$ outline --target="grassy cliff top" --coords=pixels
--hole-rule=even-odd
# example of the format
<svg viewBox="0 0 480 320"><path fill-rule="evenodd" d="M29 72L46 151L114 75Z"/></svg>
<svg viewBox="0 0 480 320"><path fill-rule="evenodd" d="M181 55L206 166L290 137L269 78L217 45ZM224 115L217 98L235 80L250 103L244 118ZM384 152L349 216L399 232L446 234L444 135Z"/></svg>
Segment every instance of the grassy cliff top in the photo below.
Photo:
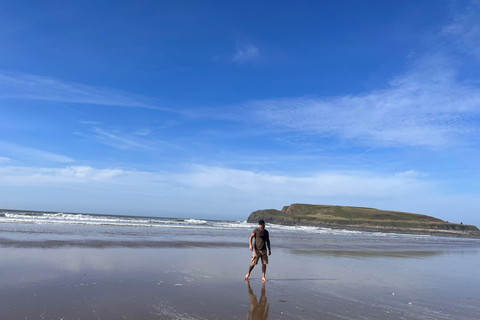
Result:
<svg viewBox="0 0 480 320"><path fill-rule="evenodd" d="M293 205L283 207L282 212L293 217L303 215L326 219L335 218L354 220L358 219L373 220L409 221L428 222L444 222L443 220L425 215L411 213L392 211L380 210L372 208L343 206L323 205L297 204L291 204Z"/></svg>

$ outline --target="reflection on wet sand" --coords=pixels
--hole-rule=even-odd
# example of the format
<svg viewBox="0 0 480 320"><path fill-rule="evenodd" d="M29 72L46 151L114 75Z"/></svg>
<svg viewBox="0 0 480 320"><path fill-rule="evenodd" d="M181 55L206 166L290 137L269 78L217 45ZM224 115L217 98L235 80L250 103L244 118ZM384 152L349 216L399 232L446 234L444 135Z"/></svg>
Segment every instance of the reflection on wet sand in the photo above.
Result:
<svg viewBox="0 0 480 320"><path fill-rule="evenodd" d="M252 289L248 280L246 280L247 286L248 284L248 289L250 301L251 310L247 312L247 320L264 320L268 319L269 309L269 303L267 303L266 291L265 287L265 283L262 283L261 295L260 300L257 301L257 298Z"/></svg>

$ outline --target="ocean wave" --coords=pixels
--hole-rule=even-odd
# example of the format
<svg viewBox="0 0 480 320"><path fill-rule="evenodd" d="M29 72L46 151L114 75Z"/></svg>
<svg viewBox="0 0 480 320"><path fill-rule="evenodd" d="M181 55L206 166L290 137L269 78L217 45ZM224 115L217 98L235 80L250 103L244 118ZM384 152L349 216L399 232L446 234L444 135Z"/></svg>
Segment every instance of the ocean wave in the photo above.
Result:
<svg viewBox="0 0 480 320"><path fill-rule="evenodd" d="M55 225L86 225L98 227L102 226L123 227L148 228L167 228L202 229L225 230L252 230L258 227L257 224L240 221L216 220L185 218L140 217L128 216L99 215L85 214L78 214L58 212L54 213L38 212L12 212L4 211L0 213L0 223L22 224ZM363 236L367 235L371 237L399 237L410 236L397 234L377 232L371 232L337 229L332 229L313 226L288 226L272 224L268 224L267 228L273 232L315 234L322 235Z"/></svg>
<svg viewBox="0 0 480 320"><path fill-rule="evenodd" d="M109 216L83 214L57 213L36 213L14 212L4 212L1 216L0 222L5 223L22 223L43 225L48 224L82 225L101 226L117 226L163 228L181 228L224 227L228 228L227 224L220 225L216 226L214 222L202 219L195 219L189 218L185 219L171 218L157 218Z"/></svg>

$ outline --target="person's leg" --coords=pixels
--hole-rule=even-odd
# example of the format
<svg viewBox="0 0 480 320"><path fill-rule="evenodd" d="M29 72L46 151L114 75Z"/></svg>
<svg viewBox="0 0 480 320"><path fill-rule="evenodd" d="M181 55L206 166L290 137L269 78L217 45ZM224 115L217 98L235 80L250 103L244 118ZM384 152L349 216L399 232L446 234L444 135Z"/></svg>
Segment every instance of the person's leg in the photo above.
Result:
<svg viewBox="0 0 480 320"><path fill-rule="evenodd" d="M253 264L251 264L248 271L247 275L245 276L245 280L249 280L248 279L250 275L252 270L254 269L255 265Z"/></svg>
<svg viewBox="0 0 480 320"><path fill-rule="evenodd" d="M268 261L268 257L267 252L265 249L262 253L261 257L262 267L262 282L267 282L268 280L266 278L266 272Z"/></svg>
<svg viewBox="0 0 480 320"><path fill-rule="evenodd" d="M248 280L249 276L250 276L251 272L255 266L258 262L259 258L259 256L255 250L252 255L251 263L249 269L249 270L246 276L245 275L245 280Z"/></svg>
<svg viewBox="0 0 480 320"><path fill-rule="evenodd" d="M266 273L267 265L263 263L263 258L262 261L262 282L267 282L268 280L266 278Z"/></svg>

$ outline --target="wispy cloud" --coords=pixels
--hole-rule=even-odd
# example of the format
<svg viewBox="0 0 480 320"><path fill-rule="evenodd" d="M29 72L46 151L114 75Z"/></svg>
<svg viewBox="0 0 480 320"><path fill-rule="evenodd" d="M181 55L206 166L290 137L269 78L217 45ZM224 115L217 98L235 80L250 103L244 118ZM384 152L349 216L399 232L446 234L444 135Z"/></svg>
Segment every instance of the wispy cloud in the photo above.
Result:
<svg viewBox="0 0 480 320"><path fill-rule="evenodd" d="M100 125L103 123L96 121L80 121L81 124L94 125Z"/></svg>
<svg viewBox="0 0 480 320"><path fill-rule="evenodd" d="M152 133L153 130L144 128L144 129L137 130L134 134L140 136L147 136Z"/></svg>
<svg viewBox="0 0 480 320"><path fill-rule="evenodd" d="M427 51L412 57L406 72L392 79L384 88L361 93L341 96L283 98L248 102L237 108L234 115L229 119L256 123L278 131L307 133L323 137L332 137L356 142L370 147L389 146L425 146L434 147L476 141L480 134L480 129L477 124L480 117L480 89L478 82L463 78L460 69L465 59L464 53L473 54L480 58L480 1L476 1L466 12L458 16L454 22L436 35L430 37L429 42L436 42L435 51Z"/></svg>
<svg viewBox="0 0 480 320"><path fill-rule="evenodd" d="M480 13L480 1L476 0L471 2L462 13L458 14L455 18L454 21L443 29L444 35L447 35L450 41L455 44L456 48L473 55L480 60L480 25L479 21Z"/></svg>
<svg viewBox="0 0 480 320"><path fill-rule="evenodd" d="M249 42L245 42L247 43L239 44L237 46L237 50L235 54L231 57L231 61L237 63L243 63L251 61L256 59L259 58L260 54L258 47L255 46Z"/></svg>
<svg viewBox="0 0 480 320"><path fill-rule="evenodd" d="M97 127L93 128L94 134L91 136L100 143L116 148L121 149L154 149L153 147L148 145L145 141L128 136L126 136L120 132L111 132Z"/></svg>
<svg viewBox="0 0 480 320"><path fill-rule="evenodd" d="M0 175L2 179L1 185L7 185L16 186L20 185L27 186L44 186L60 184L77 183L86 183L90 181L103 182L112 181L112 179L126 174L125 171L118 169L98 169L88 166L70 166L62 168L28 167L8 166L6 167L0 167Z"/></svg>
<svg viewBox="0 0 480 320"><path fill-rule="evenodd" d="M0 71L0 97L28 99L33 100L41 100L63 102L101 105L160 109L167 111L171 110L156 106L152 99L139 95L118 91L113 89L98 87L75 83L70 83L53 78L23 73Z"/></svg>
<svg viewBox="0 0 480 320"><path fill-rule="evenodd" d="M0 151L5 154L7 154L15 159L29 160L44 161L50 162L65 163L74 162L74 159L67 156L53 153L35 148L22 146L5 141L0 140ZM2 159L8 159L7 157Z"/></svg>
<svg viewBox="0 0 480 320"><path fill-rule="evenodd" d="M332 136L344 139L356 140L373 146L390 145L423 146L440 146L458 142L465 137L479 134L479 129L473 124L472 120L480 117L480 88L457 81L455 74L450 68L441 68L436 70L414 70L393 80L388 88L363 94L323 98L301 98L253 101L244 106L244 119L267 125L277 130L288 131L299 131L326 137Z"/></svg>
<svg viewBox="0 0 480 320"><path fill-rule="evenodd" d="M101 128L97 126L92 126L87 133L77 132L75 134L94 140L99 143L121 150L141 150L160 151L166 148L180 150L184 150L183 148L177 145L169 143L153 137L149 137L152 131L148 129L139 130L132 133L125 132L121 130L112 130Z"/></svg>

